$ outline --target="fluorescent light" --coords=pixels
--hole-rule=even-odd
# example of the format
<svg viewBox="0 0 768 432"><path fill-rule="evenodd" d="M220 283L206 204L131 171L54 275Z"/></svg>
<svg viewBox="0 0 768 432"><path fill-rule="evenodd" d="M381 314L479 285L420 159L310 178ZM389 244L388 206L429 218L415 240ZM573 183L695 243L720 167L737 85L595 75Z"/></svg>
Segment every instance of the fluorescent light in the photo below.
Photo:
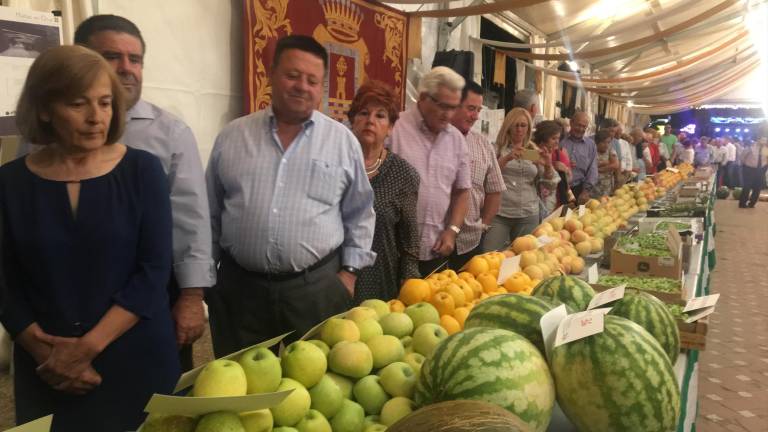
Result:
<svg viewBox="0 0 768 432"><path fill-rule="evenodd" d="M720 132L721 130L721 128L717 127L716 129L715 127L715 132Z"/></svg>
<svg viewBox="0 0 768 432"><path fill-rule="evenodd" d="M569 60L565 62L573 72L577 72L579 69L578 63L576 61L572 60Z"/></svg>
<svg viewBox="0 0 768 432"><path fill-rule="evenodd" d="M746 14L746 26L749 32L751 41L757 52L760 58L760 64L758 68L758 72L754 75L759 78L755 79L747 84L762 106L764 112L768 117L768 87L765 78L768 73L768 8L765 3L761 2L755 6L751 6Z"/></svg>
<svg viewBox="0 0 768 432"><path fill-rule="evenodd" d="M633 107L634 105L633 101L632 100L628 100L630 101L627 101L626 105L629 107Z"/></svg>

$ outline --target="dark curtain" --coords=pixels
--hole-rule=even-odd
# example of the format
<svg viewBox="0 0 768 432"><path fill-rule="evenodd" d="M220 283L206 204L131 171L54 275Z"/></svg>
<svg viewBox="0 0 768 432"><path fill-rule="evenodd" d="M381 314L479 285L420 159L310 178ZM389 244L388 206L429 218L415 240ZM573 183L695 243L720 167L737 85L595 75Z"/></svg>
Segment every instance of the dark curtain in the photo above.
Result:
<svg viewBox="0 0 768 432"><path fill-rule="evenodd" d="M494 85L493 78L495 55L495 51L491 47L484 46L482 52L482 64L483 64L481 85L488 91L495 92L499 97L499 105L505 109L505 113L511 110L516 87L517 78L516 61L524 61L522 60L517 60L511 57L506 57L506 71L505 78L506 86ZM522 43L525 42L515 37L486 18L481 18L481 29L480 36L481 38L505 42ZM531 52L530 49L516 50L514 51Z"/></svg>

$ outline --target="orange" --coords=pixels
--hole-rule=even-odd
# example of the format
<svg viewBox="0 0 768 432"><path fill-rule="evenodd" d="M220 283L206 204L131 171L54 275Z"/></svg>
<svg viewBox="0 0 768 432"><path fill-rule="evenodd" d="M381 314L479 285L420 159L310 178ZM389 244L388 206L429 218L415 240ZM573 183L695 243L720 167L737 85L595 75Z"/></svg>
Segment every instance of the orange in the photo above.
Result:
<svg viewBox="0 0 768 432"><path fill-rule="evenodd" d="M484 293L490 293L498 288L497 278L490 273L484 273L477 276L476 280L481 284Z"/></svg>
<svg viewBox="0 0 768 432"><path fill-rule="evenodd" d="M485 259L487 262L490 270L496 269L497 271L500 267L501 263L501 261L497 255L493 254L485 254Z"/></svg>
<svg viewBox="0 0 768 432"><path fill-rule="evenodd" d="M446 276L451 280L454 280L458 279L458 276L454 270L453 270L447 269L449 270L444 270L440 273Z"/></svg>
<svg viewBox="0 0 768 432"><path fill-rule="evenodd" d="M482 256L474 256L465 264L466 272L476 276L482 273L487 272L490 268L489 262Z"/></svg>
<svg viewBox="0 0 768 432"><path fill-rule="evenodd" d="M457 320L453 316L447 315L442 315L440 319L440 325L446 330L449 335L452 335L460 331L461 331L461 326Z"/></svg>
<svg viewBox="0 0 768 432"><path fill-rule="evenodd" d="M431 289L429 283L422 279L407 279L400 289L399 300L407 306L424 301L427 301L431 295Z"/></svg>
<svg viewBox="0 0 768 432"><path fill-rule="evenodd" d="M470 280L472 281L468 281L468 284L472 290L474 294L473 299L478 299L482 293L483 291L483 287L481 283L474 279Z"/></svg>
<svg viewBox="0 0 768 432"><path fill-rule="evenodd" d="M454 298L448 293L444 291L440 291L435 294L431 299L431 303L437 310L440 315L453 315L455 308Z"/></svg>
<svg viewBox="0 0 768 432"><path fill-rule="evenodd" d="M458 274L459 279L466 281L472 280L474 279L474 275L473 274L466 271L463 271Z"/></svg>
<svg viewBox="0 0 768 432"><path fill-rule="evenodd" d="M456 281L453 282L461 288L464 293L466 303L472 301L475 297L475 295L473 289L472 289L467 281L460 279Z"/></svg>
<svg viewBox="0 0 768 432"><path fill-rule="evenodd" d="M507 279L504 283L504 287L507 291L511 293L515 293L523 291L528 288L530 280L525 273L517 272ZM522 277L521 275L526 276Z"/></svg>
<svg viewBox="0 0 768 432"><path fill-rule="evenodd" d="M402 312L405 310L405 306L400 300L394 299L387 302L390 308L390 312Z"/></svg>
<svg viewBox="0 0 768 432"><path fill-rule="evenodd" d="M461 308L456 308L453 315L460 325L461 328L463 329L465 325L465 322L471 310L467 307L459 307Z"/></svg>
<svg viewBox="0 0 768 432"><path fill-rule="evenodd" d="M443 287L440 291L445 291L453 297L455 306L458 307L462 307L466 302L466 298L464 293L462 289L455 283L450 283Z"/></svg>
<svg viewBox="0 0 768 432"><path fill-rule="evenodd" d="M498 278L499 270L499 268L494 268L489 271L490 274L493 275L494 278Z"/></svg>

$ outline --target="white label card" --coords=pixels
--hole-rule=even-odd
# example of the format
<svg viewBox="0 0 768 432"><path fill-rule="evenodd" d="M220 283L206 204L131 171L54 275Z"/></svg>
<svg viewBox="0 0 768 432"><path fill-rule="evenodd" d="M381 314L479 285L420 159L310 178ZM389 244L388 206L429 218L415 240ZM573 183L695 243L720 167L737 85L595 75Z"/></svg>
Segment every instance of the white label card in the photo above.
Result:
<svg viewBox="0 0 768 432"><path fill-rule="evenodd" d="M567 316L567 311L565 305L561 305L544 314L540 320L540 325L545 348L545 353L548 359L550 358L550 354L553 347L558 328L560 324Z"/></svg>
<svg viewBox="0 0 768 432"><path fill-rule="evenodd" d="M542 222L548 222L548 221L553 219L559 217L562 211L563 207L562 205L561 205L545 218L544 218Z"/></svg>
<svg viewBox="0 0 768 432"><path fill-rule="evenodd" d="M588 280L587 280L589 284L596 284L599 278L599 274L598 270L597 263L596 263L589 267L588 272Z"/></svg>
<svg viewBox="0 0 768 432"><path fill-rule="evenodd" d="M497 284L501 285L510 277L515 273L521 270L520 265L521 256L517 255L512 257L505 258L502 262L499 270L499 274L497 280Z"/></svg>
<svg viewBox="0 0 768 432"><path fill-rule="evenodd" d="M715 294L706 296L693 298L688 301L682 312L688 312L694 310L710 307L714 307L717 303L719 299L720 295L719 293Z"/></svg>
<svg viewBox="0 0 768 432"><path fill-rule="evenodd" d="M279 392L229 397L188 397L154 394L144 409L146 413L159 413L172 415L197 416L216 411L223 411L244 412L264 409L273 407L281 403L294 389Z"/></svg>
<svg viewBox="0 0 768 432"><path fill-rule="evenodd" d="M699 310L698 309L696 313L690 315L685 321L687 323L692 323L701 319L713 313L715 309L715 305L710 307L704 308Z"/></svg>
<svg viewBox="0 0 768 432"><path fill-rule="evenodd" d="M607 312L603 309L595 309L568 315L559 325L555 339L554 346L555 347L600 333L604 332L604 317Z"/></svg>
<svg viewBox="0 0 768 432"><path fill-rule="evenodd" d="M579 217L583 217L586 213L586 206L584 205L580 205L578 209L578 215Z"/></svg>
<svg viewBox="0 0 768 432"><path fill-rule="evenodd" d="M619 300L623 298L625 294L626 284L623 284L618 286L604 291L596 294L590 302L586 310L594 309L600 306Z"/></svg>
<svg viewBox="0 0 768 432"><path fill-rule="evenodd" d="M542 236L537 238L538 246L539 247L541 247L551 243L555 240L549 236L543 235Z"/></svg>
<svg viewBox="0 0 768 432"><path fill-rule="evenodd" d="M679 169L670 167L669 167L665 169L673 173L679 173Z"/></svg>
<svg viewBox="0 0 768 432"><path fill-rule="evenodd" d="M565 219L567 219L571 218L573 214L573 210L570 208L568 208L566 212Z"/></svg>

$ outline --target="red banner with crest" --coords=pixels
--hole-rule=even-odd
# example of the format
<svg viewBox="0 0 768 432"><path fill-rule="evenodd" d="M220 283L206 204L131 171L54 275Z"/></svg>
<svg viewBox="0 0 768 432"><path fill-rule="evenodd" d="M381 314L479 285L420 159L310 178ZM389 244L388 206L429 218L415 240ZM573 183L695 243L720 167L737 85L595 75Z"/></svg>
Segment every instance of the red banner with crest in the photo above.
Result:
<svg viewBox="0 0 768 432"><path fill-rule="evenodd" d="M269 106L271 99L271 88L269 84L270 67L276 43L280 37L292 34L311 35L326 48L329 54L329 69L325 79L323 99L319 110L336 119L343 120L357 88L368 79L380 80L392 86L401 97L401 106L404 101L407 29L408 19L404 13L383 5L362 0L244 0L245 66L245 95L244 106L246 114Z"/></svg>

